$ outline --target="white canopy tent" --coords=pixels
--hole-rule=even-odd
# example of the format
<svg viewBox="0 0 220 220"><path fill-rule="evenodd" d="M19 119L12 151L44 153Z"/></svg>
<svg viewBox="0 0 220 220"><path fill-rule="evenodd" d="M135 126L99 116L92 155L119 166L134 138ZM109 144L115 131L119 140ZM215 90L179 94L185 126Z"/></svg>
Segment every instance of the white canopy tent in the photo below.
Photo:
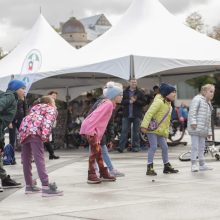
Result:
<svg viewBox="0 0 220 220"><path fill-rule="evenodd" d="M39 90L32 90L31 93L42 94L47 94L48 90L55 89L58 91L60 100L66 100L67 90L72 94L72 98L79 96L83 92L99 87L101 86L98 81L93 79L85 80L74 80L74 84L71 79L64 80L60 79L56 80L56 74L62 73L62 69L73 66L75 55L78 51L68 43L51 27L42 15L40 15L27 36L19 45L4 58L0 62L0 89L4 91L7 87L8 82L13 78L23 79L28 84L40 79L36 77L38 72L44 78L53 75L55 78L52 80L47 80L40 83L41 87Z"/></svg>
<svg viewBox="0 0 220 220"><path fill-rule="evenodd" d="M98 80L103 77L104 73L120 77L124 79L128 79L134 75L137 79L142 78L139 82L140 86L151 85L158 81L158 75L161 81L166 81L173 83L195 77L204 74L218 73L220 69L220 43L216 40L210 38L205 35L195 31L181 23L172 15L164 7L158 0L134 0L131 5L117 25L112 27L111 29L100 37L84 47L80 49L74 58L74 62L72 67L64 69L59 74L59 79L83 79L83 77L89 77L93 76ZM42 81L40 81L32 87L40 89ZM38 79L44 77L44 74L39 74ZM51 72L46 76L51 76L55 74ZM53 80L53 77L47 80Z"/></svg>
<svg viewBox="0 0 220 220"><path fill-rule="evenodd" d="M118 77L127 81L131 77L135 77L139 79L139 85L142 86L152 85L158 81L158 75L161 81L167 81L174 83L203 74L218 73L220 69L220 43L217 41L195 31L177 21L176 18L167 11L158 0L134 0L131 5L117 25L113 27L108 31L97 39L77 51L72 51L69 55L59 52L59 58L54 63L55 65L47 69L41 69L33 74L26 74L28 78L32 77L33 85L31 89L33 92L44 93L50 89L59 89L64 92L68 87L71 97L79 88L96 87L102 87L105 82L109 80L117 80L113 77ZM45 45L53 39L44 38ZM51 43L51 47L56 47L57 45ZM3 69L0 61L0 72ZM65 56L65 60L60 58ZM41 38L41 35L36 37ZM10 72L4 74L11 74Z"/></svg>

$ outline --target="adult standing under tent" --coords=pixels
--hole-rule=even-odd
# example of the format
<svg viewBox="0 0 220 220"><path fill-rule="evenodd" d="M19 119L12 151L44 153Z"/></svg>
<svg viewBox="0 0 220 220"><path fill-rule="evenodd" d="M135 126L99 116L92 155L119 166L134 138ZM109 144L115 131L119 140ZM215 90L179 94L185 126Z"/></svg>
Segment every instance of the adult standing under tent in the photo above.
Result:
<svg viewBox="0 0 220 220"><path fill-rule="evenodd" d="M140 129L140 123L143 116L142 113L142 107L143 107L147 104L149 104L144 94L137 86L137 80L133 78L129 80L129 85L123 92L123 98L121 104L123 108L122 129L118 148L118 152L123 153L125 146L127 142L128 132L131 127L131 123L133 123L132 134L132 151L137 153L140 149L140 135L139 137Z"/></svg>

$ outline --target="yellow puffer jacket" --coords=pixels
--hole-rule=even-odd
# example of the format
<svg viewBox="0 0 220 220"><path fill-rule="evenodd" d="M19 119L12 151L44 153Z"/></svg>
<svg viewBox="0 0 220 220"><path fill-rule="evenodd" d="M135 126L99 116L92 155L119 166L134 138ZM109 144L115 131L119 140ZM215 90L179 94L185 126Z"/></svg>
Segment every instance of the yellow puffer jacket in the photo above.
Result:
<svg viewBox="0 0 220 220"><path fill-rule="evenodd" d="M146 113L141 124L141 127L146 128L148 128L150 122L152 118L156 120L158 124L161 121L168 111L169 109L169 113L162 123L159 126L156 130L152 131L147 131L147 133L153 133L167 138L169 133L169 129L170 123L171 114L172 110L171 103L167 101L159 94L154 98L154 100L153 102Z"/></svg>

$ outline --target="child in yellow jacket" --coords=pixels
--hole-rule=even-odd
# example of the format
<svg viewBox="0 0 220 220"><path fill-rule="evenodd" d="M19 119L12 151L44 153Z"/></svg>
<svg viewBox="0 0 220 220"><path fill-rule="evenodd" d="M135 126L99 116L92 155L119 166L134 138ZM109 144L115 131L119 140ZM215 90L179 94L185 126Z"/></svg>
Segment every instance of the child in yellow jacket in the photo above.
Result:
<svg viewBox="0 0 220 220"><path fill-rule="evenodd" d="M168 84L162 83L159 88L160 94L156 95L153 102L146 113L142 122L141 127L142 132L146 133L149 141L150 147L148 151L148 162L146 175L154 176L158 174L153 170L153 161L157 146L159 144L162 150L162 155L164 166L163 173L177 173L179 170L174 169L169 162L168 155L168 147L166 139L167 139L169 132L170 121L172 109L171 102L175 100L176 94L176 90L174 86ZM152 119L157 122L157 126L153 129L149 129L149 125Z"/></svg>

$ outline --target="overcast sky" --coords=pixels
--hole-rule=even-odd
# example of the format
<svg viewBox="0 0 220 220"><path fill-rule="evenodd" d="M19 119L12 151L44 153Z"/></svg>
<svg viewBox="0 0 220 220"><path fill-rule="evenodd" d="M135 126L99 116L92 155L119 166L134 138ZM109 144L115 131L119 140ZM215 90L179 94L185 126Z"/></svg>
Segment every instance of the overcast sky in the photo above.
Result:
<svg viewBox="0 0 220 220"><path fill-rule="evenodd" d="M42 13L49 23L57 28L60 22L66 21L70 16L74 16L77 18L81 18L97 14L104 13L109 20L113 25L117 22L121 15L125 12L132 0L0 0L0 46L5 50L11 50L22 40L29 29L31 28L38 16L41 8ZM220 0L159 0L169 11L177 16L177 18L184 22L186 17L193 12L198 11L203 17L204 23L213 26L220 23Z"/></svg>

